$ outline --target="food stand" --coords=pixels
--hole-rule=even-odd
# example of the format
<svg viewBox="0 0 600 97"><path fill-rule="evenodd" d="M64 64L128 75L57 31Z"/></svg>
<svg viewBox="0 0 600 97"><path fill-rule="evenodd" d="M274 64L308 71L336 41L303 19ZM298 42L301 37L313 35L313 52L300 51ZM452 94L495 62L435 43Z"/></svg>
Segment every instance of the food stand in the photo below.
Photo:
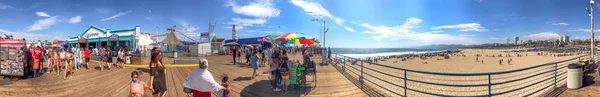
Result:
<svg viewBox="0 0 600 97"><path fill-rule="evenodd" d="M13 77L13 79L19 76L24 76L25 72L24 72L26 64L24 50L26 42L25 39L1 39L0 37L0 76L9 76Z"/></svg>

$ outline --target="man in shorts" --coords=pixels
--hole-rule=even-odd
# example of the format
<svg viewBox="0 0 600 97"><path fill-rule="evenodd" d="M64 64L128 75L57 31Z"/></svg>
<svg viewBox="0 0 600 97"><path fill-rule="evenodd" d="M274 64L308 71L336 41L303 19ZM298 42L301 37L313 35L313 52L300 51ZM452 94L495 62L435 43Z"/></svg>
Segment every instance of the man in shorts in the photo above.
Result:
<svg viewBox="0 0 600 97"><path fill-rule="evenodd" d="M89 69L89 61L91 57L91 52L89 48L89 47L90 46L86 47L84 52L85 58L85 65L86 69Z"/></svg>

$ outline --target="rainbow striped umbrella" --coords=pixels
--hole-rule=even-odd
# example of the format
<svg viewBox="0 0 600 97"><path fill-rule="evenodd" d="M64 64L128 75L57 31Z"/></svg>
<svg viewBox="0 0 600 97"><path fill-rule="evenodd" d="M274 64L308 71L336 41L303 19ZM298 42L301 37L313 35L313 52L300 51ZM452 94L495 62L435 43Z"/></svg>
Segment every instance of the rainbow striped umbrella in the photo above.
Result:
<svg viewBox="0 0 600 97"><path fill-rule="evenodd" d="M301 39L302 39L307 37L303 34L299 34L295 32L290 32L285 34L284 34L280 36L275 39L277 41L284 41L288 40Z"/></svg>
<svg viewBox="0 0 600 97"><path fill-rule="evenodd" d="M295 39L291 40L283 41L283 44L314 44L319 42L313 39L305 38L303 39Z"/></svg>

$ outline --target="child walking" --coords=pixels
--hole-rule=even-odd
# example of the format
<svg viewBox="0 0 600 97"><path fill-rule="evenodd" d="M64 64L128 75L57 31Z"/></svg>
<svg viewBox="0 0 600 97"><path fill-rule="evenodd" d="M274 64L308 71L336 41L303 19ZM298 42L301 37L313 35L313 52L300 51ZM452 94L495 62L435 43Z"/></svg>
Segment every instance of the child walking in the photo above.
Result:
<svg viewBox="0 0 600 97"><path fill-rule="evenodd" d="M225 87L225 89L223 89L223 91L221 97L229 97L230 89L230 82L229 77L225 75L222 79L222 83L223 87Z"/></svg>
<svg viewBox="0 0 600 97"><path fill-rule="evenodd" d="M144 78L143 77L143 72L139 71L133 71L131 75L132 79L130 83L130 93L131 97L143 97L144 93L145 95L145 90L148 89L148 85L140 79Z"/></svg>
<svg viewBox="0 0 600 97"><path fill-rule="evenodd" d="M280 91L282 90L280 88L279 90L278 84L282 82L279 81L282 79L281 76L279 69L279 65L281 65L279 60L280 60L279 56L278 54L274 54L272 57L273 61L272 59L273 64L272 62L271 66L271 70L272 76L271 74L272 83L272 87L273 91L279 92Z"/></svg>
<svg viewBox="0 0 600 97"><path fill-rule="evenodd" d="M288 91L289 79L289 74L290 68L288 66L288 57L283 57L281 61L282 61L282 63L279 68L282 77L281 84L284 92L287 92Z"/></svg>

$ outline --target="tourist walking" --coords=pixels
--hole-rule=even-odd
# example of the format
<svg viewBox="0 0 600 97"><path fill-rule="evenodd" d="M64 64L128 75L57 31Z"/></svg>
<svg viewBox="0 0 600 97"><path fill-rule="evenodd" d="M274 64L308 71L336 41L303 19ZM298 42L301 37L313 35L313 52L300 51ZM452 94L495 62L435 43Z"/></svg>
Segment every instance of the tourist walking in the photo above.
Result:
<svg viewBox="0 0 600 97"><path fill-rule="evenodd" d="M65 73L64 80L68 79L66 78L70 76L72 77L73 75L73 68L69 66L72 66L74 64L73 60L74 58L72 50L68 49L67 50L65 54L65 64L66 62L65 66L66 70L65 68ZM70 74L70 75L67 74L71 73Z"/></svg>
<svg viewBox="0 0 600 97"><path fill-rule="evenodd" d="M96 54L100 60L99 64L98 65L100 66L100 70L103 71L104 65L106 61L107 58L105 58L106 56L106 50L103 49L105 48L95 48L96 51L97 49Z"/></svg>
<svg viewBox="0 0 600 97"><path fill-rule="evenodd" d="M236 60L237 52L237 48L234 46L232 46L231 49L233 61L233 64L237 64Z"/></svg>
<svg viewBox="0 0 600 97"><path fill-rule="evenodd" d="M132 79L130 83L130 97L145 97L143 96L145 93L146 89L150 88L149 87L147 84L142 81L142 72L134 71L133 71L131 75Z"/></svg>
<svg viewBox="0 0 600 97"><path fill-rule="evenodd" d="M85 59L85 52L84 54L85 51L83 47L81 47L76 49L79 49L79 53L76 53L80 55L78 56L81 58L78 59L80 63L79 62L78 68L84 67L84 64L86 64Z"/></svg>
<svg viewBox="0 0 600 97"><path fill-rule="evenodd" d="M113 60L112 55L112 49L111 51L110 46L107 46L106 49L106 56L105 54L106 62L107 67L108 65L108 70L110 70L111 69Z"/></svg>
<svg viewBox="0 0 600 97"><path fill-rule="evenodd" d="M162 53L160 50L156 50L155 53L156 54L155 57L153 64L150 68L150 85L154 91L153 92L154 97L164 97L167 90L166 81L165 68L162 62Z"/></svg>
<svg viewBox="0 0 600 97"><path fill-rule="evenodd" d="M124 68L124 64L125 62L124 61L124 57L125 53L123 48L121 48L118 50L117 57L117 64L120 68Z"/></svg>
<svg viewBox="0 0 600 97"><path fill-rule="evenodd" d="M60 61L59 65L61 69L61 70L65 70L64 65L65 67L66 62L65 58L66 50L67 49L61 48L59 53L60 57Z"/></svg>
<svg viewBox="0 0 600 97"><path fill-rule="evenodd" d="M183 83L184 89L186 93L192 93L193 97L209 97L211 96L211 92L217 92L222 91L226 88L225 87L216 82L212 74L208 70L208 62L206 59L202 58L199 62L199 68L195 69L186 79Z"/></svg>
<svg viewBox="0 0 600 97"><path fill-rule="evenodd" d="M60 58L59 53L57 49L53 49L52 55L53 63L51 67L52 69L52 71L54 71L58 77L60 70L60 65L59 67L60 62Z"/></svg>
<svg viewBox="0 0 600 97"><path fill-rule="evenodd" d="M86 67L85 65L86 69L90 70L89 69L89 63L91 56L91 52L89 48L89 47L90 46L86 47L84 53L85 57L85 61Z"/></svg>
<svg viewBox="0 0 600 97"><path fill-rule="evenodd" d="M251 79L254 79L255 76L259 76L258 75L256 72L257 69L259 69L259 58L258 60L259 56L258 53L259 53L258 51L254 51L252 52L251 61L251 65L253 69L253 73L252 74Z"/></svg>
<svg viewBox="0 0 600 97"><path fill-rule="evenodd" d="M38 72L40 68L40 59L42 55L43 52L42 52L40 47L38 46L37 46L34 51L33 58L34 58L33 61L33 66L30 67L32 67L31 69L33 72L33 77L38 77L40 72Z"/></svg>
<svg viewBox="0 0 600 97"><path fill-rule="evenodd" d="M79 50L78 45L75 45L72 49L73 55L74 57L73 61L74 59L73 69L74 67L75 71L79 71L78 70L79 67L78 67L80 63L80 48Z"/></svg>
<svg viewBox="0 0 600 97"><path fill-rule="evenodd" d="M282 77L282 79L281 84L284 92L287 92L288 90L288 86L290 82L289 79L290 74L290 70L288 62L289 61L288 57L282 57L281 63L282 63L279 67L280 73Z"/></svg>

